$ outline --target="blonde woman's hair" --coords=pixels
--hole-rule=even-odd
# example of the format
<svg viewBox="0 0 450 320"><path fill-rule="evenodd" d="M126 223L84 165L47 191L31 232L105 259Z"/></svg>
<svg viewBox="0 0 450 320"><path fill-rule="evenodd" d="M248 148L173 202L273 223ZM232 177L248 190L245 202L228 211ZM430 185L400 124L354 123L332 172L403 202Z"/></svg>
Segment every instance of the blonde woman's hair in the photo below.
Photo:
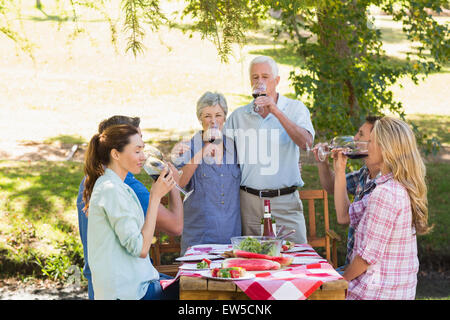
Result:
<svg viewBox="0 0 450 320"><path fill-rule="evenodd" d="M412 213L412 220L416 230L417 234L421 235L429 232L433 228L428 226L427 189L425 181L426 168L418 150L415 137L410 127L404 121L397 119L388 117L384 117L376 121L373 129L375 141L381 150L385 168L393 174L393 178L402 184L406 189L410 198Z"/></svg>

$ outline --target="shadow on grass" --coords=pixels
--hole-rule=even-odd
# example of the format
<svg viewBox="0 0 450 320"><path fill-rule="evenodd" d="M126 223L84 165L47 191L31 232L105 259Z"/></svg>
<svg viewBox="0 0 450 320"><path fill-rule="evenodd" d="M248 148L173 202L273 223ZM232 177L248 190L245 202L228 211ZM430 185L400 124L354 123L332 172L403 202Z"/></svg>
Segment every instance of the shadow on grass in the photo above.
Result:
<svg viewBox="0 0 450 320"><path fill-rule="evenodd" d="M0 272L4 275L34 276L42 277L41 266L37 264L37 256L43 262L57 251L61 261L68 258L74 264L82 266L77 225L72 222L76 216L76 200L78 192L78 187L83 175L81 163L73 162L56 162L0 161L0 223L8 226L7 230L0 230L0 238L7 240L2 244L0 240ZM67 243L74 244L69 247L65 245Z"/></svg>
<svg viewBox="0 0 450 320"><path fill-rule="evenodd" d="M26 219L32 223L48 223L65 233L71 232L75 231L73 226L65 219L64 215L68 207L74 207L75 205L79 184L83 176L82 168L82 164L73 162L12 162L11 166L2 166L1 171L0 189L4 195L4 210L8 213L9 219ZM12 225L15 221L10 221Z"/></svg>

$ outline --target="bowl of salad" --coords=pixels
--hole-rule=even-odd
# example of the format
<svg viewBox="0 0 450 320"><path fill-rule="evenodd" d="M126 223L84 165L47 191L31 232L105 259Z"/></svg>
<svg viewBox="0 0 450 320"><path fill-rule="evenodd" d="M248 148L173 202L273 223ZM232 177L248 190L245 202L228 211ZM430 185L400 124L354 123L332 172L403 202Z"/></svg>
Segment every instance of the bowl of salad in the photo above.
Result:
<svg viewBox="0 0 450 320"><path fill-rule="evenodd" d="M282 240L274 237L258 236L240 236L238 237L232 237L231 242L233 246L233 250L239 250L259 254L273 256L281 256L281 252Z"/></svg>

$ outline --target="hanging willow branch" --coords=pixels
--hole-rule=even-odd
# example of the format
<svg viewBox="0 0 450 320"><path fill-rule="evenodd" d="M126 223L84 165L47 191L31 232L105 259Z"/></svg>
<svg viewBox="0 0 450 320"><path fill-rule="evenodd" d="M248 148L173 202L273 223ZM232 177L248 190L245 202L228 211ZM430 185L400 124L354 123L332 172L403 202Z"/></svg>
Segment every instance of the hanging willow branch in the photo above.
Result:
<svg viewBox="0 0 450 320"><path fill-rule="evenodd" d="M141 18L144 18L144 22L148 24L152 31L158 30L159 26L165 21L167 20L159 7L159 0L122 0L122 7L125 13L124 32L129 34L126 52L131 50L136 58L137 53L143 53L145 48L142 42L145 36L145 32L140 23Z"/></svg>

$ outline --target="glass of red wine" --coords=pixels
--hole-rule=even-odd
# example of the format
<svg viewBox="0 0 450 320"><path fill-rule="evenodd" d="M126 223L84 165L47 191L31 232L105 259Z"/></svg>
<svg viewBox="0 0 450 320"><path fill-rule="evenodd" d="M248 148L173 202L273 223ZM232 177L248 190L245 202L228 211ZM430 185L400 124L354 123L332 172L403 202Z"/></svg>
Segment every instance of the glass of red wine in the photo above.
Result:
<svg viewBox="0 0 450 320"><path fill-rule="evenodd" d="M266 84L263 82L261 82L259 81L252 85L252 95L254 99L255 99L260 96L266 96L267 94L266 89L267 91ZM259 113L262 107L259 106L254 103L254 111Z"/></svg>
<svg viewBox="0 0 450 320"><path fill-rule="evenodd" d="M325 143L320 144L316 146L318 152L317 154L319 161L325 161L327 155L331 153L331 150L338 148L344 149L343 154L351 159L360 159L368 156L367 141L355 141L353 136L338 136L333 138L329 144Z"/></svg>
<svg viewBox="0 0 450 320"><path fill-rule="evenodd" d="M222 140L222 133L218 125L214 120L210 125L208 129L205 131L203 139L208 142L212 143L216 142L217 143Z"/></svg>
<svg viewBox="0 0 450 320"><path fill-rule="evenodd" d="M144 149L144 153L146 158L146 160L143 167L147 174L155 181L158 179L162 171L169 165L165 162L162 158L158 157L158 153L154 150L159 151L157 148L151 147L153 148L148 148ZM182 188L176 183L175 186L184 196L186 200L193 191L193 190L188 192ZM161 154L163 153L159 152L159 154L163 155Z"/></svg>
<svg viewBox="0 0 450 320"><path fill-rule="evenodd" d="M204 132L203 136L203 140L207 142L212 143L219 144L222 140L223 138L221 130L220 130L218 125L214 120L210 125L208 129ZM204 156L204 159L207 164L213 164L215 161L215 156L214 149L211 154L207 156Z"/></svg>

